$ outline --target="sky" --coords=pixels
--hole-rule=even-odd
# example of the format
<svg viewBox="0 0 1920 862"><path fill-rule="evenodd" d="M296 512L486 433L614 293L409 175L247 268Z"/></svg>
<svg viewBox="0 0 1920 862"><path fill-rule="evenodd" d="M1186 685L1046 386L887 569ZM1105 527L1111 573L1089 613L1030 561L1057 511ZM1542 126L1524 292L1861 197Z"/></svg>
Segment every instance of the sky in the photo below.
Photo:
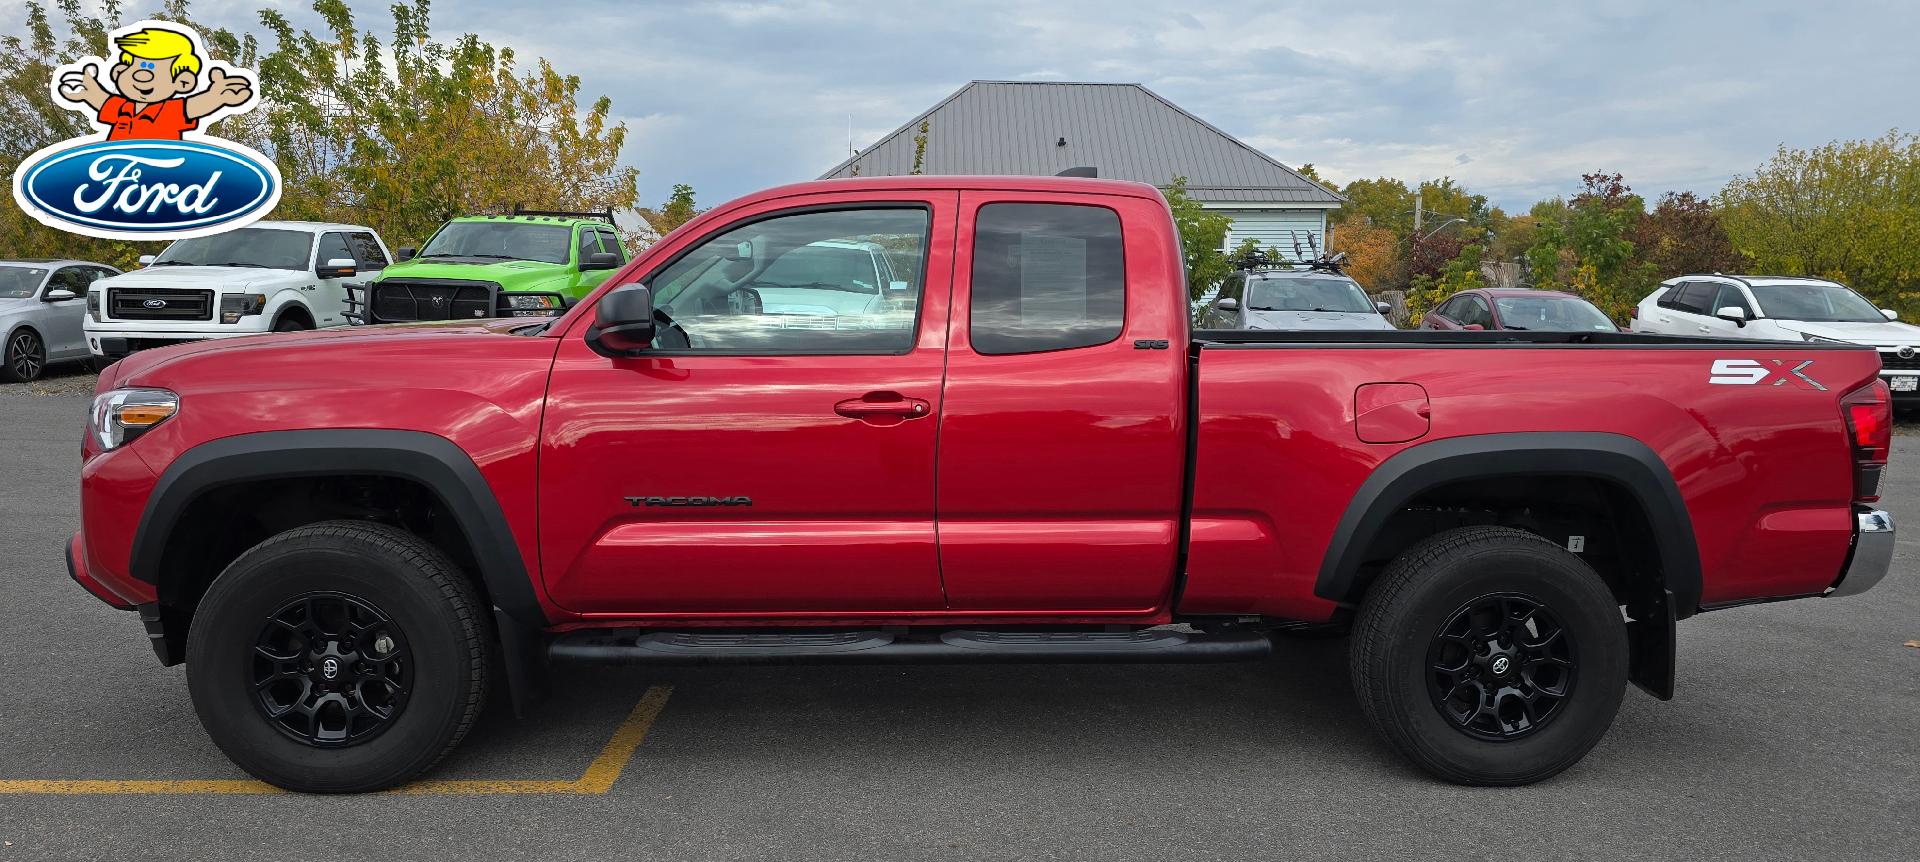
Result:
<svg viewBox="0 0 1920 862"><path fill-rule="evenodd" d="M1603 2L1247 3L1110 0L670 3L569 0L435 0L436 39L470 31L581 76L583 99L607 95L630 133L623 159L640 170L642 204L664 201L673 183L690 183L704 207L774 184L814 178L881 137L973 79L1138 82L1286 164L1309 163L1334 183L1381 175L1413 180L1450 176L1509 210L1523 210L1538 198L1571 193L1585 171L1618 171L1649 199L1666 190L1716 191L1733 174L1750 173L1777 149L1920 128L1920 2L1704 2L1681 0ZM319 26L305 0L198 0L197 18L247 28L262 5L277 5L300 25ZM348 0L362 28L389 30L388 0ZM0 30L22 19L21 0L0 0Z"/></svg>

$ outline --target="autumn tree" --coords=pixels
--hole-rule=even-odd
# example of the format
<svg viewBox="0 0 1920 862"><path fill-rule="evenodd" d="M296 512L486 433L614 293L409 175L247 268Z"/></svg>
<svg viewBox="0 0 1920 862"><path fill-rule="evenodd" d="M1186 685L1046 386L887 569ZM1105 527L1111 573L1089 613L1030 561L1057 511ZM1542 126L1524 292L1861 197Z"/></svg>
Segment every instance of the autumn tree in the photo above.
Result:
<svg viewBox="0 0 1920 862"><path fill-rule="evenodd" d="M1782 148L1751 175L1736 176L1720 194L1721 221L1735 250L1751 259L1752 271L1766 274L1817 276L1846 282L1879 304L1910 314L1920 312L1920 136L1894 131L1873 139L1835 142L1808 150Z"/></svg>
<svg viewBox="0 0 1920 862"><path fill-rule="evenodd" d="M1734 248L1720 220L1717 209L1710 200L1701 198L1690 192L1666 192L1652 210L1642 217L1629 235L1638 258L1650 266L1659 279L1686 273L1737 272L1747 269L1743 257Z"/></svg>
<svg viewBox="0 0 1920 862"><path fill-rule="evenodd" d="M1177 176L1162 191L1172 212L1183 248L1190 297L1196 300L1220 285L1233 270L1222 250L1232 222L1231 218L1216 211L1205 209L1200 202L1190 197L1186 191L1187 177Z"/></svg>
<svg viewBox="0 0 1920 862"><path fill-rule="evenodd" d="M668 200L656 208L641 208L640 213L654 230L663 236L696 217L703 211L696 206L694 192L690 185L682 183L674 185Z"/></svg>

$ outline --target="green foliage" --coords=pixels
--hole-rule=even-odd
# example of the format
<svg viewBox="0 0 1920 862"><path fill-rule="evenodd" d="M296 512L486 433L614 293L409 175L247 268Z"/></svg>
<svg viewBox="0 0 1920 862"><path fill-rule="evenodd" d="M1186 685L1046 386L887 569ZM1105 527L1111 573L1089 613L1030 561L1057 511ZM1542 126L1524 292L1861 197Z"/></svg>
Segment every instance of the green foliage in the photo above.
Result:
<svg viewBox="0 0 1920 862"><path fill-rule="evenodd" d="M914 137L915 149L913 163L909 175L919 175L923 173L924 163L930 128L930 120L923 120L919 127L919 133Z"/></svg>
<svg viewBox="0 0 1920 862"><path fill-rule="evenodd" d="M682 183L674 185L669 199L657 208L641 208L640 213L659 234L664 235L696 217L703 211L696 206L694 191L690 185Z"/></svg>
<svg viewBox="0 0 1920 862"><path fill-rule="evenodd" d="M214 56L260 72L261 106L209 130L261 150L275 160L285 180L281 204L269 217L338 220L370 224L395 245L416 244L449 216L525 206L548 209L630 208L636 201L638 171L618 164L628 129L611 121L611 102L603 96L582 110L577 76L563 74L543 59L524 72L511 48L496 47L469 33L446 43L432 40L427 0L412 0L392 6L393 34L385 40L360 30L344 0L316 0L312 6L325 24L321 34L295 29L278 8L264 2L258 13L262 36L198 26ZM79 114L51 103L47 82L53 66L105 50L105 32L121 24L121 4L107 1L97 14L77 0L56 0L65 33L57 30L40 0L28 0L26 32L0 38L0 107L10 119L0 126L0 157L13 166L37 147L93 131ZM156 245L110 244L54 232L9 207L0 222L0 249L58 248L62 253L120 263ZM160 16L193 25L187 0L168 0Z"/></svg>
<svg viewBox="0 0 1920 862"><path fill-rule="evenodd" d="M1182 243L1190 297L1196 300L1220 285L1233 270L1222 250L1232 222L1230 217L1206 209L1186 193L1187 177L1177 175L1163 192L1170 208Z"/></svg>
<svg viewBox="0 0 1920 862"><path fill-rule="evenodd" d="M1750 176L1738 176L1725 187L1719 201L1726 233L1736 251L1751 259L1753 273L1826 277L1845 282L1882 306L1894 308L1911 317L1920 311L1920 136L1893 131L1874 139L1836 142L1808 150L1782 148Z"/></svg>

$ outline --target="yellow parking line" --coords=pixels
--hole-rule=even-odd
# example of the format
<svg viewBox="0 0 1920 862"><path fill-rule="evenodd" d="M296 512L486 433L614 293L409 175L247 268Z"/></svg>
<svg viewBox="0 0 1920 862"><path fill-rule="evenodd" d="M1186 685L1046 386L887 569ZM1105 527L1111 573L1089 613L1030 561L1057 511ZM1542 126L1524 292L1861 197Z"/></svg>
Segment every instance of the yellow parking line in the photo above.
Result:
<svg viewBox="0 0 1920 862"><path fill-rule="evenodd" d="M608 793L636 751L673 692L670 686L651 686L578 780L459 779L419 781L383 792L396 795L464 795L569 794L602 795ZM189 794L279 794L287 791L257 780L220 779L216 780L0 780L0 795Z"/></svg>

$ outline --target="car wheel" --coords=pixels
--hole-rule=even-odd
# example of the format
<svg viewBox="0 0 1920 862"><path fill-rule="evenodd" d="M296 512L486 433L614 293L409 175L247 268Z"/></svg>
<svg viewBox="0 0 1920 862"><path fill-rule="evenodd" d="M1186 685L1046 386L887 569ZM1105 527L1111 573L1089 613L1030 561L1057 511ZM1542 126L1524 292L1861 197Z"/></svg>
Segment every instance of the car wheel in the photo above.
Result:
<svg viewBox="0 0 1920 862"><path fill-rule="evenodd" d="M1602 579L1581 559L1538 535L1503 527L1471 527L1442 532L1419 543L1396 558L1372 586L1355 621L1350 659L1353 682L1365 717L1393 747L1417 765L1443 780L1467 785L1523 785L1551 777L1580 760L1603 736L1616 714L1627 681L1628 647L1621 609Z"/></svg>
<svg viewBox="0 0 1920 862"><path fill-rule="evenodd" d="M273 332L292 332L305 331L311 328L299 317L289 314L276 321L273 328Z"/></svg>
<svg viewBox="0 0 1920 862"><path fill-rule="evenodd" d="M4 365L0 367L0 373L9 382L24 382L34 380L40 377L46 365L45 345L34 330L23 327L14 332L7 340L4 352Z"/></svg>
<svg viewBox="0 0 1920 862"><path fill-rule="evenodd" d="M259 779L289 790L324 793L372 791L398 785L421 774L457 745L478 717L484 700L490 643L481 603L472 584L440 550L407 532L371 522L335 521L285 531L249 549L224 570L203 597L191 626L187 651L189 688L197 715L215 743L237 764Z"/></svg>

